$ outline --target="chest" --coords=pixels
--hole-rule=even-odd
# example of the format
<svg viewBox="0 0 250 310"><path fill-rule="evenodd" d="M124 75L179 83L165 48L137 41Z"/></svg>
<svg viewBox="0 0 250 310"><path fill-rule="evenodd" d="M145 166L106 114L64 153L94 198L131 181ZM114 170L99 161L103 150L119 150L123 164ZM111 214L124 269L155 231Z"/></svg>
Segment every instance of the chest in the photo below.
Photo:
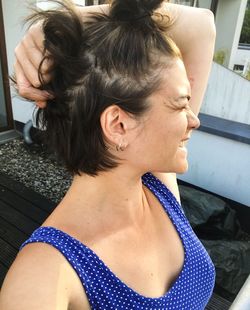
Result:
<svg viewBox="0 0 250 310"><path fill-rule="evenodd" d="M212 289L214 281L214 270L209 258L207 257L195 235L187 229L188 241L185 239L185 246L188 253L184 270L183 269L184 257L184 250L182 241L173 223L163 209L163 213L159 212L153 213L153 220L147 224L142 234L124 233L117 234L115 237L107 238L107 242L103 241L91 248L98 255L97 264L95 256L95 268L90 271L89 278L95 285L99 280L106 288L99 287L107 293L106 289L110 290L111 295L107 295L109 302L122 291L125 295L124 296L139 294L140 298L148 297L155 298L162 296L175 284L176 292L185 286L189 291L199 295L201 291L206 293L203 299L198 298L196 302L201 304L201 308L197 307L197 309L202 309ZM188 310L190 301L185 297L185 293L182 297L182 301ZM171 304L171 297L168 293L168 297L164 302ZM93 276L93 271L99 275L95 279ZM185 271L185 276L179 276L182 271ZM178 277L179 284L175 283ZM122 302L129 303L127 299ZM100 273L104 276L99 277ZM196 260L199 255L199 261ZM203 276L207 274L207 278Z"/></svg>
<svg viewBox="0 0 250 310"><path fill-rule="evenodd" d="M184 250L182 242L178 233L172 222L158 201L152 200L150 206L152 211L143 225L140 229L121 231L91 247L94 251L111 271L117 277L127 286L141 295L153 298L162 296L167 292L180 273L184 263Z"/></svg>

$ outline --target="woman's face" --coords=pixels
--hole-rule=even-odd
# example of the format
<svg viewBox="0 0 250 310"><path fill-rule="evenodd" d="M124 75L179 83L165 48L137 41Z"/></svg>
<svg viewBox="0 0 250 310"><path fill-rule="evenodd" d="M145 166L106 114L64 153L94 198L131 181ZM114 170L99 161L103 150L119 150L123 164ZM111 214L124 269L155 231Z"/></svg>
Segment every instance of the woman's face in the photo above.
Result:
<svg viewBox="0 0 250 310"><path fill-rule="evenodd" d="M142 123L140 132L135 139L136 151L136 166L141 168L146 171L163 172L170 172L183 173L188 169L187 154L187 150L184 145L184 141L190 138L191 131L200 125L199 119L196 117L190 108L189 101L191 94L190 85L188 80L183 62L179 59L175 59L172 66L162 71L162 83L159 90L150 96L149 100L151 108L146 112L145 117Z"/></svg>

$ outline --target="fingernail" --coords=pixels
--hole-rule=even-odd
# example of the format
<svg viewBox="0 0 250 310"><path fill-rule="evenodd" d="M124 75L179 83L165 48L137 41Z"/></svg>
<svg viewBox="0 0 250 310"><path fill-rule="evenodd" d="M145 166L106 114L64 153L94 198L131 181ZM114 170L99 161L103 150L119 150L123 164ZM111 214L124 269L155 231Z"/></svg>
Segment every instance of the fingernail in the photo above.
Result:
<svg viewBox="0 0 250 310"><path fill-rule="evenodd" d="M45 108L47 103L45 102L47 101L35 101L36 106L42 109Z"/></svg>
<svg viewBox="0 0 250 310"><path fill-rule="evenodd" d="M44 91L44 95L45 95L47 99L53 99L54 97L52 94L46 91Z"/></svg>

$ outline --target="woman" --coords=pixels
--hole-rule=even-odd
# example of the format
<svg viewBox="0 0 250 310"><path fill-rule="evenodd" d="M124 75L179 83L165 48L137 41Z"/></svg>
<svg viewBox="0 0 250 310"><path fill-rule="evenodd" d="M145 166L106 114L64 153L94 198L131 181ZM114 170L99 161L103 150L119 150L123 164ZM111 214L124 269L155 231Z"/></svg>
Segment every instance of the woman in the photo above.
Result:
<svg viewBox="0 0 250 310"><path fill-rule="evenodd" d="M82 17L78 16L72 7L67 6L62 10L35 15L35 20L41 18L43 23L45 53L48 57L39 68L40 81L35 73L43 57L41 45L43 41L40 24L35 25L17 49L16 75L20 95L35 100L40 108L38 119L46 129L56 150L64 160L67 167L74 175L73 183L64 198L45 222L22 247L4 282L0 301L1 309L186 309L204 309L212 293L214 282L214 267L207 253L193 232L181 208L175 173L184 173L188 168L186 142L199 124L197 116L210 69L214 42L214 30L213 19L209 11L188 8L169 4L158 0L146 1L123 0L112 2L111 6L94 7L81 9ZM172 15L172 25L168 28L167 21L158 13ZM43 91L32 87L42 86ZM171 39L171 35L179 47Z"/></svg>

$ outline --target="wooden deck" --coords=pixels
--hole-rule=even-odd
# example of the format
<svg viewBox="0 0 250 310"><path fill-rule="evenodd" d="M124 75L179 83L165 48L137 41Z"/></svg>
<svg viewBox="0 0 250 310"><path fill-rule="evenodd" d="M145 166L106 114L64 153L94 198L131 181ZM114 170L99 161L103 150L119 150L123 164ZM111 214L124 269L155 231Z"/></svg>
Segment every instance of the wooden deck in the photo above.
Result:
<svg viewBox="0 0 250 310"><path fill-rule="evenodd" d="M9 268L17 254L20 246L31 234L35 229L39 227L46 218L53 210L56 205L39 194L23 186L21 183L14 181L4 174L0 173L0 288L4 278ZM215 294L212 297L205 310L228 310L231 303Z"/></svg>
<svg viewBox="0 0 250 310"><path fill-rule="evenodd" d="M55 204L47 200L47 199L33 191L26 188L20 183L14 181L0 172L0 285L1 287L5 274L15 258L20 246L31 234L36 228L38 228L55 207Z"/></svg>

